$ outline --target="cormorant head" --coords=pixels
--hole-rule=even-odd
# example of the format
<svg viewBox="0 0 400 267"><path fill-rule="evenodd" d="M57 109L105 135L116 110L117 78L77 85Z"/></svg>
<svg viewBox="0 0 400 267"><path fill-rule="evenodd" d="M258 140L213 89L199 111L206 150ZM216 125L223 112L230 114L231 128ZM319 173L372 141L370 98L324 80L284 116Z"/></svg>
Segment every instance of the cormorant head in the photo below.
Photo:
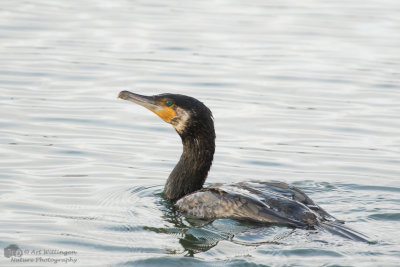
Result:
<svg viewBox="0 0 400 267"><path fill-rule="evenodd" d="M153 112L168 123L170 123L181 136L186 133L192 135L196 133L193 131L199 131L210 130L214 133L214 126L211 112L203 103L196 99L188 96L177 94L169 94L169 93L151 96L145 96L126 91L119 92L119 98L130 101L145 107Z"/></svg>

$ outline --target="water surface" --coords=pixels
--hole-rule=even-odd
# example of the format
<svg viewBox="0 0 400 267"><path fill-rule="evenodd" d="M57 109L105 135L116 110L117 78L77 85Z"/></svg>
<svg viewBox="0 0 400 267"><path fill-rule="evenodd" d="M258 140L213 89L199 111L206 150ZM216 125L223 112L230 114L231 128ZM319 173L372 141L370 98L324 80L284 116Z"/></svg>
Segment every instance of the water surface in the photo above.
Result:
<svg viewBox="0 0 400 267"><path fill-rule="evenodd" d="M71 255L46 255L58 259L72 257L78 261L73 266L122 266L198 264L206 265L333 266L396 266L400 260L400 27L398 1L254 1L82 1L17 1L3 2L0 9L0 156L1 160L0 185L0 248L15 244L22 249L35 250L48 249L77 252ZM209 223L189 220L176 214L161 196L163 185L181 152L180 139L171 127L143 108L116 98L120 90L130 90L141 94L176 93L191 95L206 103L214 113L217 135L217 147L213 167L206 183L227 183L253 179L283 181L298 186L331 214L346 221L347 225L368 235L376 244L359 243L321 232L274 227L256 227L229 220L219 220ZM0 264L7 266L19 265L0 255ZM46 266L55 264L40 262L29 265ZM36 258L25 253L22 258Z"/></svg>

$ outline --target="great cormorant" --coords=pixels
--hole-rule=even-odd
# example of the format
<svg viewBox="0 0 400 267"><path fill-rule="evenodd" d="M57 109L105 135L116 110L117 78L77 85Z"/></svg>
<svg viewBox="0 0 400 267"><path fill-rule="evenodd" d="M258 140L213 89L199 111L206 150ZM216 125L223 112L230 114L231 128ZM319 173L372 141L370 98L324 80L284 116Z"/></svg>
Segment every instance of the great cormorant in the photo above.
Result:
<svg viewBox="0 0 400 267"><path fill-rule="evenodd" d="M267 224L275 224L298 228L311 229L322 228L339 235L358 241L368 241L363 235L343 225L342 221L337 220L316 204L303 192L297 188L281 182L264 182L256 181L213 185L209 187L202 187L212 164L215 147L215 134L213 117L211 111L201 102L193 97L177 94L163 94L151 96L145 96L132 93L128 91L121 91L118 98L130 101L145 107L155 113L166 122L172 125L182 139L183 151L179 161L169 176L164 188L163 196L175 203L176 208L186 216L210 220L222 218L227 218L244 221Z"/></svg>

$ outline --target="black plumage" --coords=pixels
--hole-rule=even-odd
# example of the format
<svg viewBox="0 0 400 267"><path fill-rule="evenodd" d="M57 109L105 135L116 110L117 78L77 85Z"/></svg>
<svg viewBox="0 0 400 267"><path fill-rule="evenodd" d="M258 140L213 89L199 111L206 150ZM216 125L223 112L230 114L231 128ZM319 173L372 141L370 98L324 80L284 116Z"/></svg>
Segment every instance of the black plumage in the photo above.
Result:
<svg viewBox="0 0 400 267"><path fill-rule="evenodd" d="M190 117L186 123L183 131L177 131L182 140L183 146L183 152L179 161L169 176L164 189L164 197L172 200L176 200L197 190L201 189L206 179L212 163L215 150L215 134L213 118L210 110L201 102L191 97L180 95L163 94L159 97L173 98L176 106L188 112ZM179 117L176 117L171 120L171 124L175 124L174 120L179 120Z"/></svg>

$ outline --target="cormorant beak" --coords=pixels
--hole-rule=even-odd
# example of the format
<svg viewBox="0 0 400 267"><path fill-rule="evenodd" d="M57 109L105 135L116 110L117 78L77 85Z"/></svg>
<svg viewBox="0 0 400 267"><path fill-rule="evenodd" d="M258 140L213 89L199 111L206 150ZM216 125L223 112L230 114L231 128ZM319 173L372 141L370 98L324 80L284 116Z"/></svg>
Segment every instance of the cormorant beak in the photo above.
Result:
<svg viewBox="0 0 400 267"><path fill-rule="evenodd" d="M163 109L163 107L159 104L160 103L153 98L155 97L149 96L145 96L137 94L127 91L121 91L118 97L122 99L130 101L140 105L156 113Z"/></svg>
<svg viewBox="0 0 400 267"><path fill-rule="evenodd" d="M168 123L171 123L171 121L176 115L176 113L172 107L173 106L166 106L163 98L158 98L154 96L145 96L129 92L130 91L121 91L118 97L122 99L130 101L140 105L148 109L156 114L161 118Z"/></svg>

